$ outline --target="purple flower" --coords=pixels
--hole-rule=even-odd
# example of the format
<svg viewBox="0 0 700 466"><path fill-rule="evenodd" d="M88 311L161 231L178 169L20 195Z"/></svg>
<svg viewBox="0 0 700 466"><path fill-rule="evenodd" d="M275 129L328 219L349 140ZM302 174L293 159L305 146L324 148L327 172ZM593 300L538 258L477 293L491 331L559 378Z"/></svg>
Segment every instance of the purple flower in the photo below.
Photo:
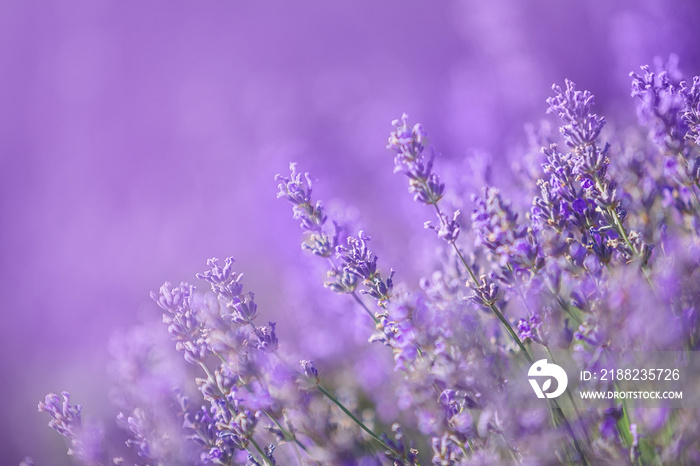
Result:
<svg viewBox="0 0 700 466"><path fill-rule="evenodd" d="M128 447L136 446L138 450L138 456L144 458L152 460L158 458L152 458L148 439L154 434L154 426L151 425L148 418L142 408L136 408L132 415L127 416L123 413L119 413L117 420L123 427L129 430L133 437L126 442Z"/></svg>
<svg viewBox="0 0 700 466"><path fill-rule="evenodd" d="M581 215L585 213L587 208L587 204L585 200L581 198L577 198L572 204L572 207L575 212Z"/></svg>
<svg viewBox="0 0 700 466"><path fill-rule="evenodd" d="M235 261L231 256L225 259L223 267L220 267L218 258L212 258L206 261L210 269L203 273L196 274L197 278L202 279L210 283L213 292L220 296L232 305L239 301L244 286L239 282L244 274L237 274L233 271L232 267Z"/></svg>
<svg viewBox="0 0 700 466"><path fill-rule="evenodd" d="M165 282L158 295L151 293L152 298L164 310L163 321L167 326L172 339L176 341L176 348L185 353L185 358L189 363L197 364L204 360L210 351L204 339L202 325L198 320L195 311L189 306L194 287L186 283L182 283L177 287L173 287L169 282Z"/></svg>
<svg viewBox="0 0 700 466"><path fill-rule="evenodd" d="M300 360L299 363L302 369L303 375L299 377L299 386L304 390L311 390L315 388L319 383L319 374L317 369L316 369L314 361L304 360Z"/></svg>
<svg viewBox="0 0 700 466"><path fill-rule="evenodd" d="M532 340L538 343L545 344L545 343L540 335L540 329L543 324L541 317L537 314L535 314L526 319L520 319L518 322L517 329L519 333L519 336L522 341Z"/></svg>
<svg viewBox="0 0 700 466"><path fill-rule="evenodd" d="M373 330L366 351L347 342L366 340L367 329L355 329L343 310L305 291L306 276L295 277L281 301L307 307L308 315L292 314L303 334L306 356L297 356L293 342L284 341L276 322L256 326L262 305L273 297L245 290L233 258L207 260L207 270L196 276L207 284L204 292L187 283L174 286L166 282L153 296L169 334L190 365L174 366L160 346L177 356L168 337L143 332L117 349L119 382L112 386L120 413L116 420L129 437L125 457L110 458L119 464L133 458L148 464L278 464L407 464L476 464L581 462L696 463L700 453L691 440L698 436L693 409L673 413L664 405L659 416L642 411L637 399L599 409L566 396L540 405L524 377L539 348L565 352L578 370L598 371L612 367L611 355L671 350L683 355L700 348L699 267L700 205L697 180L700 77L685 85L671 63L664 71L633 76L634 94L642 100L642 112L662 148L653 145L638 131L610 127L593 111L594 97L567 80L564 87L554 86L548 111L559 118L561 140L555 145L548 135L533 137L530 145L543 146L507 194L489 185L466 206L476 178L486 180L493 166L451 177L450 192L434 170L435 155L422 124L410 125L406 114L394 122L387 146L393 153L395 172L405 173L413 197L437 216L424 225L444 241L421 248L418 237L407 240L408 282L399 284L392 268L382 266L366 233L338 222L349 215L329 213L312 195L312 178L291 163L289 176L277 175L278 197L288 200L304 234L303 247L324 260L328 270L325 287L350 296L373 319ZM114 449L95 427L82 423L81 409L64 396L49 394L38 409L51 415L50 426L70 441L69 453L82 462L105 464ZM543 168L537 181L531 166L536 159ZM326 368L323 384L312 356ZM651 261L652 242L660 244L661 253ZM461 218L458 209L472 209L470 218ZM380 307L370 312L365 295ZM392 424L391 433L376 428ZM611 145L601 142L603 129ZM416 444L429 447L419 454Z"/></svg>
<svg viewBox="0 0 700 466"><path fill-rule="evenodd" d="M343 262L343 272L356 277L361 280L365 288L359 292L368 295L377 300L379 306L384 307L391 297L391 292L393 288L393 279L394 271L390 271L390 276L386 279L382 278L377 266L378 257L371 252L368 247L368 243L371 239L361 230L356 237L349 237L347 240L347 246L337 246L337 255Z"/></svg>
<svg viewBox="0 0 700 466"><path fill-rule="evenodd" d="M72 405L70 402L70 394L67 392L62 392L63 401L54 393L47 394L44 401L39 403L38 407L38 411L48 413L52 418L48 425L61 435L68 437L74 437L82 427L81 417L82 405Z"/></svg>
<svg viewBox="0 0 700 466"><path fill-rule="evenodd" d="M324 228L327 220L322 204L318 201L314 205L311 198L312 190L311 176L307 173L303 174L296 172L296 164L291 162L290 167L291 175L287 177L278 174L275 178L278 182L278 198L286 198L293 206L293 215L295 219L299 220L302 230L308 234L303 247L322 257L330 257L333 253L338 242L338 225L334 224L335 230L333 234L327 233Z"/></svg>
<svg viewBox="0 0 700 466"><path fill-rule="evenodd" d="M594 101L594 96L588 91L577 91L574 83L567 79L565 83L565 90L556 85L551 86L555 95L547 99L549 106L547 112L557 114L564 123L560 131L566 142L571 148L585 146L596 141L605 123L605 118L597 116L590 111ZM592 164L593 171L597 171L601 167Z"/></svg>
<svg viewBox="0 0 700 466"><path fill-rule="evenodd" d="M314 361L302 360L301 359L300 364L305 376L317 380L319 376L318 372L315 366Z"/></svg>
<svg viewBox="0 0 700 466"><path fill-rule="evenodd" d="M438 237L449 243L453 243L458 239L461 229L458 219L462 213L458 210L453 213L451 221L448 216L442 212L438 213L439 223L438 227L429 222L424 223L426 228L434 230L438 235Z"/></svg>
<svg viewBox="0 0 700 466"><path fill-rule="evenodd" d="M657 144L675 151L682 150L688 130L685 117L686 99L684 88L679 83L681 76L678 70L678 60L677 56L671 56L667 64L662 64L660 60L656 59L656 71L652 72L650 66L646 65L641 67L643 76L631 71L632 85L631 95L640 99L638 114L641 121L649 127L651 137ZM688 96L691 100L690 104L692 107L692 91Z"/></svg>
<svg viewBox="0 0 700 466"><path fill-rule="evenodd" d="M391 451L386 451L385 453L388 458L396 464L404 464L410 466L416 465L417 453L418 453L413 444L409 445L405 445L404 436L401 427L397 422L392 425L392 431L394 435L392 440L386 433L381 434L381 438L385 444L391 448Z"/></svg>
<svg viewBox="0 0 700 466"><path fill-rule="evenodd" d="M275 445L269 445L264 448L263 454L265 458L261 464L254 456L249 454L247 458L251 465L258 466L268 465L271 466L276 466L277 464L273 454L275 449Z"/></svg>
<svg viewBox="0 0 700 466"><path fill-rule="evenodd" d="M418 124L409 129L408 120L408 115L404 113L400 120L393 120L392 125L396 128L390 135L387 148L396 153L394 161L395 166L394 171L406 174L409 178L409 191L414 193L414 200L426 204L436 204L443 196L445 187L438 176L432 170L435 154L431 149L430 156L426 159L423 153L424 149L423 141L427 134L424 131L422 125Z"/></svg>
<svg viewBox="0 0 700 466"><path fill-rule="evenodd" d="M462 459L462 452L458 444L447 433L440 437L432 437L432 446L433 452L432 463L435 465L441 465L458 464Z"/></svg>
<svg viewBox="0 0 700 466"><path fill-rule="evenodd" d="M700 75L693 78L692 84L689 88L686 82L681 82L681 93L684 98L684 108L682 114L685 123L688 127L686 138L693 140L695 144L700 145Z"/></svg>
<svg viewBox="0 0 700 466"><path fill-rule="evenodd" d="M489 307L495 303L499 298L499 293L500 289L493 279L495 278L492 274L491 276L483 275L479 277L479 283L475 285L471 285L475 293L468 299L480 306Z"/></svg>
<svg viewBox="0 0 700 466"><path fill-rule="evenodd" d="M518 216L512 208L510 203L503 200L499 190L492 187L485 187L483 193L483 197L474 197L476 207L472 215L472 226L477 235L476 246L484 245L493 253L499 265L503 267L510 263L519 270L527 269L535 271L542 266L543 260L539 252L539 247L528 228L518 221Z"/></svg>
<svg viewBox="0 0 700 466"><path fill-rule="evenodd" d="M52 417L47 425L71 442L67 454L76 458L87 464L96 463L102 459L103 455L102 445L103 435L102 429L95 425L84 425L82 421L82 405L74 405L70 403L70 394L64 391L60 394L63 400L53 393L47 394L44 401L39 403L37 411L47 413Z"/></svg>
<svg viewBox="0 0 700 466"><path fill-rule="evenodd" d="M407 163L412 163L421 156L424 148L423 142L427 134L424 130L421 124L417 124L410 128L408 124L408 115L404 113L400 120L393 120L391 125L395 126L395 131L391 133L388 143L387 148L397 153L395 165L395 171L399 171Z"/></svg>
<svg viewBox="0 0 700 466"><path fill-rule="evenodd" d="M279 343L275 332L275 328L276 324L273 322L269 322L269 327L259 327L255 329L255 334L258 339L257 347L262 351L269 352L275 352L279 347Z"/></svg>
<svg viewBox="0 0 700 466"><path fill-rule="evenodd" d="M603 438L608 439L612 439L617 438L618 434L617 424L619 420L623 415L621 406L614 405L604 410L604 417L599 427L600 432Z"/></svg>

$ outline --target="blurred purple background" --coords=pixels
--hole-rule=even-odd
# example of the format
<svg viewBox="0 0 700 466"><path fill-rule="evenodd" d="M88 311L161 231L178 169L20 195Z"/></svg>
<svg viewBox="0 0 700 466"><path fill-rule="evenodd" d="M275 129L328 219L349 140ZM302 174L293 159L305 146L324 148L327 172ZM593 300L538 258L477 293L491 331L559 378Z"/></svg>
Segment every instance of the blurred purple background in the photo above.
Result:
<svg viewBox="0 0 700 466"><path fill-rule="evenodd" d="M682 71L700 75L700 5L695 1L468 1L433 2L197 2L65 2L9 1L0 3L0 223L0 261L3 323L0 327L0 408L4 416L0 436L0 464L16 464L27 454L44 464L69 464L61 438L45 426L48 419L35 411L45 392L69 389L88 417L108 414L108 340L114 332L159 315L147 294L165 281L192 280L210 256L236 256L248 289L255 289L264 315L292 322L278 328L283 340L294 342L302 325L293 321L293 306L279 289L295 289L294 276L309 270L309 261L299 248L300 234L286 203L275 198L274 173L284 172L292 159L317 176L319 196L356 206L385 263L404 265L398 279L416 282L411 269L411 237L422 229L423 213L416 214L402 178L392 175L391 157L384 148L391 121L405 111L427 128L433 142L446 159L467 156L472 148L485 150L497 157L523 138L523 124L541 119L551 84L568 77L597 94L598 112L618 118L635 118L627 74L658 55L680 54ZM314 353L313 340L301 349Z"/></svg>

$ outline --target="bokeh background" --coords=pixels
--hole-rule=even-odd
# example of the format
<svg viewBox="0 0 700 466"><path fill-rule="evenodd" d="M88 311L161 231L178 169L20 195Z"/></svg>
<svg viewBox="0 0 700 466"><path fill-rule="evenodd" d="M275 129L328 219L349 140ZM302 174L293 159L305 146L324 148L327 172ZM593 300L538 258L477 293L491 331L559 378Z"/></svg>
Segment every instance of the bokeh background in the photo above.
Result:
<svg viewBox="0 0 700 466"><path fill-rule="evenodd" d="M543 118L551 84L569 77L596 94L599 112L621 122L635 118L627 74L657 56L680 55L680 68L689 76L700 74L700 4L694 0L566 1L556 0L299 2L51 1L0 1L0 361L0 464L17 464L27 454L40 464L69 465L62 439L45 426L47 417L36 412L37 402L49 391L69 390L87 415L109 422L109 341L137 323L158 319L158 312L148 295L165 281L192 280L210 256L236 256L248 289L255 289L263 314L281 322L278 329L284 344L317 359L339 354L367 336L350 325L323 331L345 311L339 302L308 295L297 277L317 272L299 246L300 233L285 202L276 199L274 176L294 160L317 177L317 193L326 200L338 199L371 235L381 258L399 270L398 279L416 284L414 238L422 233L423 213L415 210L402 178L392 175L392 159L384 148L392 120L405 111L425 125L444 161L468 160L477 150L503 161L504 170L492 181L508 185L508 164L518 158L513 149L525 140L523 125Z"/></svg>

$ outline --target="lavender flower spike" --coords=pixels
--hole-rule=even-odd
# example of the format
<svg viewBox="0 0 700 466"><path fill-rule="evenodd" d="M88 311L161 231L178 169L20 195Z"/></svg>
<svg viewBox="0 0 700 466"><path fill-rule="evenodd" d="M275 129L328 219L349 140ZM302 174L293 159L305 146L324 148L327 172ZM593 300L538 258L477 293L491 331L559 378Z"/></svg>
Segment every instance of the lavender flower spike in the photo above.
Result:
<svg viewBox="0 0 700 466"><path fill-rule="evenodd" d="M213 292L227 300L232 305L240 301L240 296L243 290L243 285L240 283L243 273L237 274L233 271L232 267L235 260L231 257L227 257L224 261L224 266L221 267L217 258L211 258L207 260L207 265L211 268L203 273L196 274L196 277L209 282Z"/></svg>
<svg viewBox="0 0 700 466"><path fill-rule="evenodd" d="M323 207L320 202L312 203L311 195L312 191L312 183L310 175L296 172L296 163L290 163L291 176L287 177L278 174L274 178L279 182L277 198L286 198L293 206L293 217L298 220L303 231L308 233L307 241L303 245L304 249L309 249L316 255L323 257L331 257L338 242L337 224L335 234L330 235L323 230L327 220Z"/></svg>
<svg viewBox="0 0 700 466"><path fill-rule="evenodd" d="M700 146L700 76L695 76L690 87L684 82L681 83L682 91L685 102L685 106L682 114L685 124L689 127L685 138L692 140L695 144Z"/></svg>
<svg viewBox="0 0 700 466"><path fill-rule="evenodd" d="M641 67L642 75L632 72L628 75L632 78L631 96L640 100L637 110L640 121L648 127L651 139L661 147L668 149L673 152L684 150L685 139L688 128L683 113L685 105L685 90L683 84L679 85L680 73L677 67L679 58L671 56L669 62L664 65L660 60L656 60L655 72L647 65Z"/></svg>
<svg viewBox="0 0 700 466"><path fill-rule="evenodd" d="M459 221L460 211L453 212L452 219L437 206L444 194L445 186L438 175L433 172L433 165L435 154L431 147L430 156L426 159L423 153L424 149L424 140L427 135L421 124L415 124L411 130L408 125L408 115L404 113L400 120L393 120L392 125L396 128L390 133L387 148L395 152L394 165L394 172L402 172L409 177L409 192L414 193L414 201L435 207L439 225L435 226L429 222L425 222L425 227L434 230L440 238L453 245L460 233Z"/></svg>
<svg viewBox="0 0 700 466"><path fill-rule="evenodd" d="M391 121L395 129L390 135L387 148L396 153L394 160L395 167L394 172L402 172L409 177L409 192L414 193L414 200L426 204L436 204L443 197L445 186L438 176L432 171L435 154L432 149L427 161L423 153L424 149L423 141L427 134L423 129L422 125L417 124L410 130L408 126L408 115L404 113L400 120Z"/></svg>
<svg viewBox="0 0 700 466"><path fill-rule="evenodd" d="M575 83L567 79L565 82L566 90L555 84L551 87L555 95L547 99L549 106L548 113L556 113L565 124L559 129L567 143L572 148L595 142L606 122L604 117L591 113L591 108L594 103L594 95L589 91L577 91Z"/></svg>
<svg viewBox="0 0 700 466"><path fill-rule="evenodd" d="M201 323L197 320L195 312L190 306L190 298L193 292L193 286L183 282L178 287L173 287L168 281L161 286L159 294L151 293L151 298L165 311L162 318L164 323L168 326L168 331L176 344L178 350L184 351L186 361L199 365L210 351L203 338Z"/></svg>
<svg viewBox="0 0 700 466"><path fill-rule="evenodd" d="M326 226L327 217L324 213L321 202L312 203L311 194L311 178L307 172L303 175L296 172L296 164L290 163L291 175L287 177L278 174L275 179L280 182L278 186L278 198L285 197L293 206L293 217L301 220L301 228L307 235L301 246L314 254L328 259L331 265L325 286L338 293L346 293L352 295L377 326L379 320L361 300L355 290L360 279L368 289L360 291L377 299L381 308L388 300L393 284L390 276L386 281L382 280L376 267L377 257L373 257L365 245L369 238L360 233L360 238L348 237L347 241L348 247L339 246L339 238L342 230L337 223L333 222L334 232L330 235ZM334 254L344 261L344 266L338 267L333 260Z"/></svg>
<svg viewBox="0 0 700 466"><path fill-rule="evenodd" d="M86 463L91 464L98 462L102 456L102 430L93 426L87 427L82 424L82 405L74 405L70 403L70 393L63 391L61 395L63 400L53 393L46 395L44 402L39 402L38 411L48 413L52 418L47 425L71 441L67 454L73 456Z"/></svg>
<svg viewBox="0 0 700 466"><path fill-rule="evenodd" d="M377 300L378 305L383 308L390 299L393 286L393 280L394 270L391 271L389 277L385 280L382 279L381 274L377 266L378 257L370 251L367 244L371 238L362 231L360 231L357 238L351 236L347 240L348 246L337 246L337 255L343 260L344 264L343 271L362 280L367 289L360 290L360 293L368 295Z"/></svg>
<svg viewBox="0 0 700 466"><path fill-rule="evenodd" d="M303 372L298 378L299 387L303 390L311 390L316 388L319 384L319 374L317 369L316 369L314 361L306 360L300 360L299 363Z"/></svg>
<svg viewBox="0 0 700 466"><path fill-rule="evenodd" d="M423 143L427 134L420 123L413 126L413 128L409 128L408 123L408 115L403 113L401 119L392 120L392 126L396 126L396 130L392 132L389 138L387 148L397 153L395 160L395 172L403 171L405 165L414 162L421 157L424 147Z"/></svg>
<svg viewBox="0 0 700 466"><path fill-rule="evenodd" d="M68 437L74 437L81 430L82 424L81 415L82 409L82 405L72 405L70 402L70 394L64 391L61 394L63 401L56 394L52 393L47 394L44 402L40 402L38 406L38 411L48 413L52 418L48 425L61 435Z"/></svg>

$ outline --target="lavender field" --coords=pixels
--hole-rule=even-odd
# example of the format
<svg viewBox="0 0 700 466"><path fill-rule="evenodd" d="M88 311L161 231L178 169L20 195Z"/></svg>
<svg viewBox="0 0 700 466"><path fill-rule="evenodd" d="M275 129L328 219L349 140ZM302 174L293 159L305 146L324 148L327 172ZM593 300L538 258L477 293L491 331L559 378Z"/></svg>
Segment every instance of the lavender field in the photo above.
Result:
<svg viewBox="0 0 700 466"><path fill-rule="evenodd" d="M5 416L0 435L0 464L297 465L700 464L700 357L700 76L700 5L692 0L425 2L382 2L52 2L4 2L0 7L0 65L2 69L0 143L0 263L4 324L0 328L0 408ZM592 392L628 394L594 401Z"/></svg>

